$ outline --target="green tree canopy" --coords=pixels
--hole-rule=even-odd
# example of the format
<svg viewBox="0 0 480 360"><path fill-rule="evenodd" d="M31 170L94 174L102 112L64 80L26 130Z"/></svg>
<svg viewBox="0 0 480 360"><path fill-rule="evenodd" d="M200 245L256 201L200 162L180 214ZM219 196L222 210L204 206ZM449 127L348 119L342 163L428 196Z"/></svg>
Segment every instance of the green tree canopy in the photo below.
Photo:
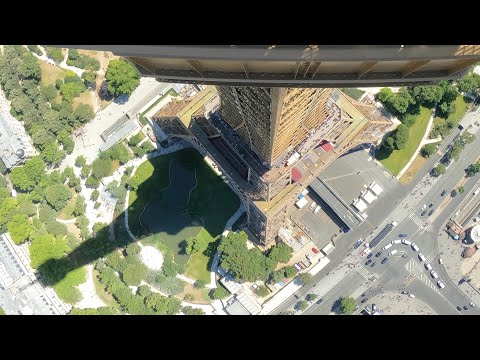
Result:
<svg viewBox="0 0 480 360"><path fill-rule="evenodd" d="M341 299L340 306L340 310L339 308L340 313L347 315L352 314L356 306L356 303L354 298L352 297L345 297Z"/></svg>
<svg viewBox="0 0 480 360"><path fill-rule="evenodd" d="M63 209L71 198L72 194L65 185L61 184L57 184L48 188L45 192L45 198L50 205L57 211Z"/></svg>
<svg viewBox="0 0 480 360"><path fill-rule="evenodd" d="M317 295L313 293L309 293L308 295L307 293L306 300L309 301L313 301L318 297Z"/></svg>
<svg viewBox="0 0 480 360"><path fill-rule="evenodd" d="M187 306L182 308L182 312L186 315L205 315L205 313L202 309L198 308L194 308L190 306Z"/></svg>
<svg viewBox="0 0 480 360"><path fill-rule="evenodd" d="M438 164L437 166L433 168L432 173L433 176L437 177L446 173L446 168L444 164Z"/></svg>
<svg viewBox="0 0 480 360"><path fill-rule="evenodd" d="M466 170L466 173L468 177L472 177L476 175L479 171L480 173L480 162L476 162L478 163L470 164Z"/></svg>
<svg viewBox="0 0 480 360"><path fill-rule="evenodd" d="M106 79L108 82L108 89L113 95L118 96L123 94L127 95L131 95L132 93L140 83L138 73L136 69L129 63L125 61L120 59L116 59L109 62L106 74Z"/></svg>
<svg viewBox="0 0 480 360"><path fill-rule="evenodd" d="M270 253L269 251L268 257L274 261L280 263L286 263L291 259L293 250L290 246L284 243L279 243L271 248Z"/></svg>
<svg viewBox="0 0 480 360"><path fill-rule="evenodd" d="M313 279L312 275L308 273L301 273L299 277L302 283L303 284L305 285L311 283Z"/></svg>
<svg viewBox="0 0 480 360"><path fill-rule="evenodd" d="M29 239L31 234L33 230L33 226L26 214L15 214L7 224L7 228L10 235L15 244L19 244Z"/></svg>
<svg viewBox="0 0 480 360"><path fill-rule="evenodd" d="M424 146L423 146L421 150L421 155L426 158L427 158L434 154L436 151L437 146L434 144L428 144Z"/></svg>
<svg viewBox="0 0 480 360"><path fill-rule="evenodd" d="M83 167L86 163L86 160L84 156L82 155L81 155L77 157L75 161L75 166L81 168L79 167Z"/></svg>
<svg viewBox="0 0 480 360"><path fill-rule="evenodd" d="M92 176L100 180L100 179L109 175L111 170L112 165L112 161L109 159L105 159L97 158L92 164Z"/></svg>
<svg viewBox="0 0 480 360"><path fill-rule="evenodd" d="M15 167L10 174L10 178L14 186L24 191L29 191L33 189L35 185L40 182L45 172L45 164L39 156L36 156L27 161L24 165L19 167Z"/></svg>
<svg viewBox="0 0 480 360"><path fill-rule="evenodd" d="M387 102L389 98L393 96L393 93L391 89L389 88L382 88L377 95L378 101L379 99L382 103L386 103Z"/></svg>
<svg viewBox="0 0 480 360"><path fill-rule="evenodd" d="M403 149L406 147L406 143L408 140L409 134L409 130L407 126L403 124L401 124L397 127L395 135L395 144L398 150Z"/></svg>
<svg viewBox="0 0 480 360"><path fill-rule="evenodd" d="M74 114L74 116L77 122L81 124L85 123L91 120L95 117L95 114L93 109L90 105L86 104L81 104L75 109Z"/></svg>
<svg viewBox="0 0 480 360"><path fill-rule="evenodd" d="M140 284L141 281L145 279L148 273L148 270L144 264L140 262L136 263L138 264L128 264L124 270L122 274L122 279L126 284L130 286L131 285L135 286Z"/></svg>
<svg viewBox="0 0 480 360"><path fill-rule="evenodd" d="M209 243L207 238L206 238L202 236L198 237L192 237L187 239L186 242L185 250L187 254L190 254L198 252L203 253L207 248Z"/></svg>

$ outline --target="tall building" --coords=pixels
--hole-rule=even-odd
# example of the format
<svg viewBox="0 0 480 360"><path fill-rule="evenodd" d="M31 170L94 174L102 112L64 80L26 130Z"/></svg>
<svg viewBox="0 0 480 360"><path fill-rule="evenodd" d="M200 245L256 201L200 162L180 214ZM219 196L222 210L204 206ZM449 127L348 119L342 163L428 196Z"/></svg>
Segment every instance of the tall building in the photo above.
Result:
<svg viewBox="0 0 480 360"><path fill-rule="evenodd" d="M167 134L187 139L203 153L212 157L240 196L248 214L248 226L263 244L267 244L275 238L288 216L301 191L306 187L334 160L349 150L363 143L377 143L392 126L392 122L380 113L374 104L355 101L336 89L241 87L218 86L218 92L213 86L209 86L191 98L173 101L153 117Z"/></svg>

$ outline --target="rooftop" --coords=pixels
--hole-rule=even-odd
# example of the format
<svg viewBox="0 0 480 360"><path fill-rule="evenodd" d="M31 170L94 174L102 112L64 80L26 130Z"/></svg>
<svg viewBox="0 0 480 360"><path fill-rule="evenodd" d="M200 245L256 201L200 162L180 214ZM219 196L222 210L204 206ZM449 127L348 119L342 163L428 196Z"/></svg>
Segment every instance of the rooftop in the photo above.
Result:
<svg viewBox="0 0 480 360"><path fill-rule="evenodd" d="M6 168L9 169L21 162L25 155L26 146L20 135L15 132L8 122L8 121L0 108L0 161L2 161Z"/></svg>

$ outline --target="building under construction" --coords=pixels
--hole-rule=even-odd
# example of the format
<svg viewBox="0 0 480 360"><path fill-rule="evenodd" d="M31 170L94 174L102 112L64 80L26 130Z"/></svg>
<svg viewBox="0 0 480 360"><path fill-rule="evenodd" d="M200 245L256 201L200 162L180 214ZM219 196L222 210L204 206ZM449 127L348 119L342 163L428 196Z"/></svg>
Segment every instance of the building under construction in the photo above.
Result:
<svg viewBox="0 0 480 360"><path fill-rule="evenodd" d="M247 210L249 228L263 244L267 244L277 236L299 194L334 160L349 150L363 143L377 143L394 124L380 112L372 101L360 102L353 100L337 89L313 88L273 88L259 87L209 86L191 98L172 101L153 117L168 135L186 138L203 153L212 157L240 196Z"/></svg>

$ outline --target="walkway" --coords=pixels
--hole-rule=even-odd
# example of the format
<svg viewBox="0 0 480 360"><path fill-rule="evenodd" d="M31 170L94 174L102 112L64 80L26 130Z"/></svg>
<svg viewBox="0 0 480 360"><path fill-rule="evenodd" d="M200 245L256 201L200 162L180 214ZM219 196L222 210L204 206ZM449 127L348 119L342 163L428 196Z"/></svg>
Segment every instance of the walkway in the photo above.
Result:
<svg viewBox="0 0 480 360"><path fill-rule="evenodd" d="M66 61L68 57L68 51L63 61L59 64L55 63L52 59L48 58L46 55L45 49L41 46L39 44L39 47L43 53L44 54L40 56L35 53L31 53L37 58L47 63L61 68L65 70L69 70L74 72L74 73L80 77L81 77L83 73L86 70L72 66L66 65ZM26 45L24 47L28 48Z"/></svg>
<svg viewBox="0 0 480 360"><path fill-rule="evenodd" d="M96 292L94 283L93 278L93 265L89 263L88 267L87 276L86 282L76 287L81 291L83 297L82 300L75 305L76 308L84 309L93 308L97 308L107 306L98 296Z"/></svg>
<svg viewBox="0 0 480 360"><path fill-rule="evenodd" d="M426 144L430 143L433 141L428 140L427 139L430 133L431 129L433 125L433 120L435 116L435 108L433 111L426 130L421 141L416 150L408 162L405 166L399 173L395 178L400 179L402 175L406 172L415 159L419 153L422 147ZM440 141L440 139L432 139L436 141L433 142L436 142Z"/></svg>
<svg viewBox="0 0 480 360"><path fill-rule="evenodd" d="M65 220L58 218L54 219L58 222L65 224L69 224L74 223L76 222L76 218Z"/></svg>

